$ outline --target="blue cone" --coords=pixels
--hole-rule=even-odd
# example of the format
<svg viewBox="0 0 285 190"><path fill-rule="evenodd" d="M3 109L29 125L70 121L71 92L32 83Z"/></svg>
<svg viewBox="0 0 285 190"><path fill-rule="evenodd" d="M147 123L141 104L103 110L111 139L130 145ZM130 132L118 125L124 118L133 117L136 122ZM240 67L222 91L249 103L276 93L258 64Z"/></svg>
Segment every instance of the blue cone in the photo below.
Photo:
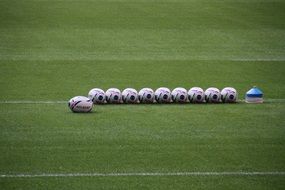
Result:
<svg viewBox="0 0 285 190"><path fill-rule="evenodd" d="M248 103L263 103L263 93L259 88L255 87L254 87L251 89L246 93L245 100Z"/></svg>

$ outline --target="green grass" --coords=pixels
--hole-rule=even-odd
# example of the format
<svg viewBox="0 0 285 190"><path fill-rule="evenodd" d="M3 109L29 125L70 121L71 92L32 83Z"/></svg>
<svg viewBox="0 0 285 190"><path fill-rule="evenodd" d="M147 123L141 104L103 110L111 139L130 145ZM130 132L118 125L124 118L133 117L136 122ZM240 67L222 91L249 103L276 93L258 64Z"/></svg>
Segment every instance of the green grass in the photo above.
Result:
<svg viewBox="0 0 285 190"><path fill-rule="evenodd" d="M169 172L250 171L285 171L285 99L285 2L281 0L225 0L221 1L197 0L67 0L24 0L20 1L0 0L0 174L83 173L95 172L106 173ZM91 88L96 87L107 89L111 87L123 88L132 87L138 89L145 87L157 88L163 86L174 88L180 86L187 88L199 86L205 89L212 86L222 89L227 86L233 86L238 90L240 100L254 84L264 90L265 100L274 99L258 105L241 103L233 104L195 105L191 104L181 105L111 105L95 106L91 114L74 114L68 109L67 104L4 104L3 101L28 100L32 101L47 100L67 100L76 95L86 95ZM281 176L163 176L83 177L10 178L0 178L0 189L197 189L285 189L285 175Z"/></svg>
<svg viewBox="0 0 285 190"><path fill-rule="evenodd" d="M284 189L284 177L274 177L270 178L262 177L238 177L233 177L162 177L128 177L130 178L122 177L106 178L102 177L94 178L85 178L81 177L77 178L66 178L56 179L52 178L48 179L28 179L30 180L22 179L8 179L3 183L3 187L9 187L4 185L8 184L10 189L20 189L24 187L28 189L45 189L48 187L51 189L83 189L81 188L88 189L148 189L225 189L229 190L236 189L249 189L247 190L256 189Z"/></svg>
<svg viewBox="0 0 285 190"><path fill-rule="evenodd" d="M1 138L2 152L9 153L1 155L6 164L2 166L2 171L24 173L28 172L35 173L40 171L59 172L80 172L84 171L95 172L107 172L120 171L124 172L169 171L205 171L209 170L218 171L237 171L241 170L276 171L285 168L284 157L284 120L280 119L284 113L284 105L272 104L254 106L242 104L234 105L152 105L96 106L94 113L88 114L73 114L68 110L66 105L7 105L1 106L1 111L4 118Z"/></svg>
<svg viewBox="0 0 285 190"><path fill-rule="evenodd" d="M1 58L7 60L93 60L175 60L204 59L209 60L220 59L285 59L284 50L285 39L284 34L285 2L281 0L272 2L268 0L259 1L255 0L221 0L217 1L207 0L120 0L108 1L98 0L68 1L25 0L21 1L13 0L1 0L0 5L0 20L1 27L0 32Z"/></svg>
<svg viewBox="0 0 285 190"><path fill-rule="evenodd" d="M238 91L241 99L243 99L245 94L252 86L256 85L266 92L265 97L271 99L281 99L285 97L284 79L285 67L285 61L249 61L179 61L174 61L1 61L0 84L5 90L1 92L1 100L67 100L72 97L78 95L87 95L89 90L94 87L99 87L105 90L111 87L116 87L122 89L129 87L133 87L139 90L144 87L150 87L155 89L161 86L166 86L172 89L179 86L189 89L194 86L200 86L205 89L211 86L214 86L221 89L227 86L234 86Z"/></svg>

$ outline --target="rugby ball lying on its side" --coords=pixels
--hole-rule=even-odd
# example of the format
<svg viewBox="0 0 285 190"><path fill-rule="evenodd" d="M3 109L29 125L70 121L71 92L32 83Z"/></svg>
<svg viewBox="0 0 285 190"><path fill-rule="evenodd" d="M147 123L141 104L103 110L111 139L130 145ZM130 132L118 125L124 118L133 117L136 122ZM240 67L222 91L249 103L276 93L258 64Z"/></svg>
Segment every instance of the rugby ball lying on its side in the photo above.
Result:
<svg viewBox="0 0 285 190"><path fill-rule="evenodd" d="M71 98L68 103L68 107L74 112L89 112L91 111L93 107L93 103L92 100L86 97L82 96L78 96Z"/></svg>

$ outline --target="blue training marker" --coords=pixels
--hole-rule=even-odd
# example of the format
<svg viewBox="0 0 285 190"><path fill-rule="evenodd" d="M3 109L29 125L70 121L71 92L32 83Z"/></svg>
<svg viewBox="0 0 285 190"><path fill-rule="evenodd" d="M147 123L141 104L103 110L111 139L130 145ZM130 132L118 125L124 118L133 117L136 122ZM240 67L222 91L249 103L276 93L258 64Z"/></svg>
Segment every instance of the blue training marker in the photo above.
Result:
<svg viewBox="0 0 285 190"><path fill-rule="evenodd" d="M247 92L245 98L245 102L248 103L263 103L263 92L258 88L254 86L254 87Z"/></svg>

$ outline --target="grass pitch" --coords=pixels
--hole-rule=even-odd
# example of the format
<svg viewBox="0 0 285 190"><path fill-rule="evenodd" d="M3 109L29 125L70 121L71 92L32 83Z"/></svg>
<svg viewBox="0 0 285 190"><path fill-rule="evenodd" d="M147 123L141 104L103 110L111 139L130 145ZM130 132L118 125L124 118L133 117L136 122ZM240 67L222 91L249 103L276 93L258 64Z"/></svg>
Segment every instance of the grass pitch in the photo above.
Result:
<svg viewBox="0 0 285 190"><path fill-rule="evenodd" d="M38 177L30 178L21 178L1 177L8 174L15 175L102 173L144 173L207 172L285 172L285 100L285 45L285 2L281 0L238 0L211 1L179 0L110 0L106 1L86 0L79 1L67 0L54 1L34 0L12 1L4 0L0 2L0 85L1 89L0 106L0 189L205 189L285 189L285 175L179 176ZM8 104L4 101L66 101L75 95L86 95L91 88L96 87L106 89L112 87L124 88L131 87L138 89L145 87L156 88L163 86L171 88L200 86L205 89L212 86L219 88L233 86L238 90L241 100L249 88L256 84L265 92L265 104L251 105L243 103L233 104L195 105L191 104L179 105L113 105L95 106L91 114L72 114L66 104Z"/></svg>

